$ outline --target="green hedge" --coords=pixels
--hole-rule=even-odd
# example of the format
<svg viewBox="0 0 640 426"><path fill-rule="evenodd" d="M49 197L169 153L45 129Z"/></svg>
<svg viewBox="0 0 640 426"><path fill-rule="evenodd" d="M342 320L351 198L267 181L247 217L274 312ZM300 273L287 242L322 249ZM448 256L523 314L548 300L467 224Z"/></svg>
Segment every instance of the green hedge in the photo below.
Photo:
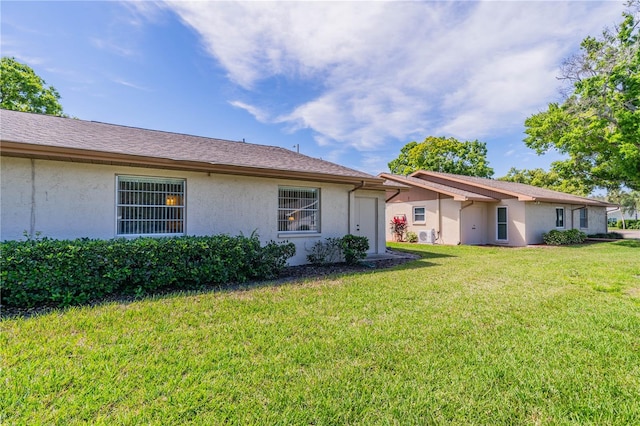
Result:
<svg viewBox="0 0 640 426"><path fill-rule="evenodd" d="M2 303L8 306L27 307L42 305L64 306L83 303L112 294L148 294L158 290L196 288L201 285L220 284L275 277L295 253L295 246L291 243L278 244L272 241L261 248L258 236L254 234L249 237L241 236L232 237L225 235L194 237L99 240L82 239L74 240L56 240L50 239L19 241L7 241L0 243L0 277L2 284Z"/></svg>
<svg viewBox="0 0 640 426"><path fill-rule="evenodd" d="M639 220L631 219L626 219L624 222L626 229L640 229L640 218ZM617 228L623 229L623 221L618 219L617 224Z"/></svg>
<svg viewBox="0 0 640 426"><path fill-rule="evenodd" d="M562 245L579 244L585 241L586 237L585 233L576 229L572 229L570 230L561 231L557 230L552 230L547 233L543 233L543 240L546 244L551 245Z"/></svg>

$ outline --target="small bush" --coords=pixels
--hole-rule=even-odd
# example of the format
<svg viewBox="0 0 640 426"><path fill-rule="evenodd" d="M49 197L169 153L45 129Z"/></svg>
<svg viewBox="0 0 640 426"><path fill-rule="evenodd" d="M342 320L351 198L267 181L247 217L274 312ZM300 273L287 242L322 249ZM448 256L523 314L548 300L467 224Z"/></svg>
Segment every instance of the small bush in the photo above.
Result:
<svg viewBox="0 0 640 426"><path fill-rule="evenodd" d="M328 238L324 241L316 241L310 250L307 256L307 261L312 264L317 265L325 265L341 261L343 256L340 238Z"/></svg>
<svg viewBox="0 0 640 426"><path fill-rule="evenodd" d="M418 241L418 234L412 231L408 231L406 234L406 238L407 242L412 243L417 243Z"/></svg>
<svg viewBox="0 0 640 426"><path fill-rule="evenodd" d="M622 220L618 220L617 223L617 228L622 229L640 229L640 219L637 220L633 219L627 219L623 222Z"/></svg>
<svg viewBox="0 0 640 426"><path fill-rule="evenodd" d="M341 240L341 246L344 258L347 264L356 264L360 260L366 258L366 253L369 248L369 243L367 238L362 236L356 236L349 234L344 236Z"/></svg>
<svg viewBox="0 0 640 426"><path fill-rule="evenodd" d="M583 242L586 238L586 234L583 232L576 229L569 230L562 231L556 230L552 230L547 233L543 233L543 240L546 244L551 245L564 245L579 244Z"/></svg>
<svg viewBox="0 0 640 426"><path fill-rule="evenodd" d="M318 241L308 250L307 261L312 264L319 265L325 265L338 262L343 260L348 264L355 264L360 260L366 258L366 253L369 248L368 238L349 234L341 238L328 238L324 241Z"/></svg>
<svg viewBox="0 0 640 426"><path fill-rule="evenodd" d="M223 284L233 282L244 282L250 279L274 278L286 264L287 259L295 254L295 246L291 243L278 244L272 241L262 247L256 233L248 237L232 237L225 235L198 237L120 239L108 240L56 240L50 239L4 242L0 244L0 277L2 284L2 303L9 306L28 307L47 304L57 306L64 306L81 303L115 293L141 295L168 288L178 289L193 288L208 284Z"/></svg>

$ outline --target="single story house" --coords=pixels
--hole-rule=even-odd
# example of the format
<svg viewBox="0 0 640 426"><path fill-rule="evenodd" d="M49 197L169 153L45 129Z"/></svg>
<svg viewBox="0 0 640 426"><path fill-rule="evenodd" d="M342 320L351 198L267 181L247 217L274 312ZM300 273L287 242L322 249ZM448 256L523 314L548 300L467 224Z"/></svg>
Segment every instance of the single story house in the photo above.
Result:
<svg viewBox="0 0 640 426"><path fill-rule="evenodd" d="M298 253L289 261L292 265L305 263L308 249L317 241L329 237L340 237L350 233L368 237L372 254L385 252L385 188L383 179L326 161L306 156L284 148L143 129L89 121L5 110L0 110L1 197L0 218L0 239L17 240L38 235L58 239L90 238L109 239L117 237L240 234L249 235L255 230L263 241L289 241L295 243Z"/></svg>
<svg viewBox="0 0 640 426"><path fill-rule="evenodd" d="M402 217L407 219L407 230L418 234L420 242L436 243L453 245L460 244L478 245L495 244L510 246L523 246L542 243L542 234L554 230L578 229L588 234L607 232L607 208L614 205L605 202L528 185L483 178L420 170L408 176L402 176L383 172L378 176L390 182L410 187L409 191L389 190L386 202L387 224L395 217ZM394 237L388 225L387 230L387 241Z"/></svg>

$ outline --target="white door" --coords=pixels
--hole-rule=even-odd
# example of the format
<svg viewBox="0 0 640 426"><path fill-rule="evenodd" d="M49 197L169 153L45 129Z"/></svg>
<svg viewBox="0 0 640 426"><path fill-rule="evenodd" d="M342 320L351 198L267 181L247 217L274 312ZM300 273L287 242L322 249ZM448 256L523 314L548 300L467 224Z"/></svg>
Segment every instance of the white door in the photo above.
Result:
<svg viewBox="0 0 640 426"><path fill-rule="evenodd" d="M481 206L473 205L462 209L461 226L461 243L468 245L480 245L485 244L484 238L485 230L484 224L485 222L485 209Z"/></svg>
<svg viewBox="0 0 640 426"><path fill-rule="evenodd" d="M367 237L369 244L369 249L367 253L377 253L377 212L378 202L377 198L355 197L355 228L353 232L354 235Z"/></svg>

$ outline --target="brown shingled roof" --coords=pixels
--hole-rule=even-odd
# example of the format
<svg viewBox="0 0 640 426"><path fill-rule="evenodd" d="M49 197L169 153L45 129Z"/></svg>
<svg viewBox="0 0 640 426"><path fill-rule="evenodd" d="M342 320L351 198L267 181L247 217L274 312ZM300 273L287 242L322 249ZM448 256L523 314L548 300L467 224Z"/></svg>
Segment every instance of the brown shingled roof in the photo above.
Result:
<svg viewBox="0 0 640 426"><path fill-rule="evenodd" d="M382 185L382 180L365 173L279 147L239 142L189 135L37 114L0 110L0 127L1 153L6 155L59 160L154 167L182 170L191 170L273 177L294 178L332 182L367 183L366 187Z"/></svg>
<svg viewBox="0 0 640 426"><path fill-rule="evenodd" d="M497 192L516 197L522 201L560 202L569 204L598 206L609 207L617 207L616 205L597 200L538 187L524 184L477 177L459 175L421 170L415 172L410 175L413 179L427 181L434 179L441 183L446 182L454 187L468 189L474 187Z"/></svg>
<svg viewBox="0 0 640 426"><path fill-rule="evenodd" d="M395 182L434 191L440 193L450 196L459 201L477 201L494 202L499 200L470 191L448 186L409 176L405 176L387 173L380 173L378 176L384 179Z"/></svg>

